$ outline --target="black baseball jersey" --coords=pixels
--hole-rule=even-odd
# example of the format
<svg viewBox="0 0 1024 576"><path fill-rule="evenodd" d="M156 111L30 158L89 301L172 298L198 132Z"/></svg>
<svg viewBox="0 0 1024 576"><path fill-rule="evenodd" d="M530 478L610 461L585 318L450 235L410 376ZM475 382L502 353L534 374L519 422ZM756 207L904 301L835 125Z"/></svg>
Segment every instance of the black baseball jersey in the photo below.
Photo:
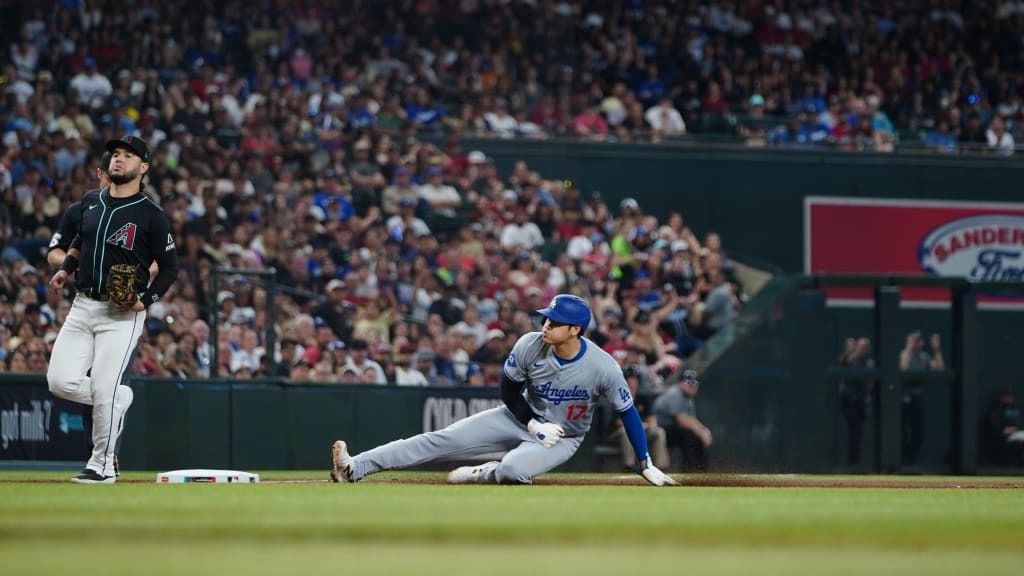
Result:
<svg viewBox="0 0 1024 576"><path fill-rule="evenodd" d="M76 238L81 225L81 202L75 202L68 207L61 219L48 247L48 252L58 248L66 252L70 247Z"/></svg>
<svg viewBox="0 0 1024 576"><path fill-rule="evenodd" d="M136 266L136 286L145 287L149 282L149 267L154 259L160 268L157 276L141 298L147 308L160 299L176 279L178 267L177 253L168 218L163 210L141 192L126 198L111 198L109 189L89 191L81 201L78 240L73 243L81 252L76 288L88 294L96 295L105 293L110 267L116 264L128 264Z"/></svg>

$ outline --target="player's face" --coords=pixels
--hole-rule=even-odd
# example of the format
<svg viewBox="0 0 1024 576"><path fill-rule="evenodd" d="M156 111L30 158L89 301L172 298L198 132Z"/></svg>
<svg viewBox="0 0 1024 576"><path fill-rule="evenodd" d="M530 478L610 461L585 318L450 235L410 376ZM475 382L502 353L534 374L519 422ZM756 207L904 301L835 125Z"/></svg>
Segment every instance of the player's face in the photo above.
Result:
<svg viewBox="0 0 1024 576"><path fill-rule="evenodd" d="M141 158L132 151L122 148L117 148L112 152L111 161L109 167L110 180L115 184L123 184L130 182L138 177L140 173L144 174L148 169L148 163L143 162Z"/></svg>
<svg viewBox="0 0 1024 576"><path fill-rule="evenodd" d="M542 328L542 337L545 343L551 345L558 345L568 340L576 334L578 329L574 325L564 324L552 321L551 319L546 319Z"/></svg>

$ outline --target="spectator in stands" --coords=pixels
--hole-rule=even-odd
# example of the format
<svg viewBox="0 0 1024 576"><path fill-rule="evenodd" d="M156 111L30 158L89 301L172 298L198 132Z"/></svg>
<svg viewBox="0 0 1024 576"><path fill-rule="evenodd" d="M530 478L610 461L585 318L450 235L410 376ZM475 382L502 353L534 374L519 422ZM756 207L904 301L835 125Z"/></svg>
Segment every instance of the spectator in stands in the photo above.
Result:
<svg viewBox="0 0 1024 576"><path fill-rule="evenodd" d="M993 117L986 132L986 144L989 151L994 152L999 155L1008 156L1013 154L1015 150L1015 141L1012 135L1006 131L1005 122L999 115Z"/></svg>
<svg viewBox="0 0 1024 576"><path fill-rule="evenodd" d="M983 150L988 145L985 131L982 122L981 116L975 111L968 115L966 124L961 131L958 140L959 148L961 152L975 152Z"/></svg>
<svg viewBox="0 0 1024 576"><path fill-rule="evenodd" d="M573 133L579 137L584 139L597 140L602 139L609 133L609 126L605 119L601 116L599 106L595 104L585 106L581 113L574 117L572 124Z"/></svg>
<svg viewBox="0 0 1024 576"><path fill-rule="evenodd" d="M767 131L769 124L765 117L764 108L765 101L763 96L756 93L750 96L748 103L748 114L737 123L737 134L743 139L745 146L756 147L764 147L767 143Z"/></svg>
<svg viewBox="0 0 1024 576"><path fill-rule="evenodd" d="M525 208L518 208L514 214L514 220L505 225L501 232L501 246L507 253L517 253L523 251L528 251L538 248L544 244L544 237L536 223L530 221L529 214Z"/></svg>
<svg viewBox="0 0 1024 576"><path fill-rule="evenodd" d="M402 344L398 351L398 360L395 366L394 382L400 386L426 386L430 385L425 375L415 367L416 348L414 344Z"/></svg>
<svg viewBox="0 0 1024 576"><path fill-rule="evenodd" d="M499 98L494 104L493 110L484 113L483 117L487 130L503 138L510 138L515 137L519 129L519 123L515 117L509 112L507 104L505 100ZM535 122L532 124L539 124Z"/></svg>
<svg viewBox="0 0 1024 576"><path fill-rule="evenodd" d="M916 464L926 434L923 393L924 382L910 378L904 378L902 398L902 458L905 465ZM934 332L929 339L930 352L924 349L925 344L922 334L918 329L907 334L904 349L900 352L899 361L900 370L916 372L941 370L945 369L940 336Z"/></svg>
<svg viewBox="0 0 1024 576"><path fill-rule="evenodd" d="M658 425L665 430L668 447L680 447L682 454L682 467L684 471L706 471L708 467L708 450L712 444L713 437L709 429L697 418L695 406L695 397L698 393L699 383L696 371L686 370L677 384L668 389L657 398L653 405L653 412L657 419Z"/></svg>
<svg viewBox="0 0 1024 576"><path fill-rule="evenodd" d="M280 342L280 357L275 366L275 370L271 376L281 378L285 380L291 380L293 369L298 360L296 352L298 344L294 339L285 339Z"/></svg>
<svg viewBox="0 0 1024 576"><path fill-rule="evenodd" d="M488 158L473 163L454 146L437 147L417 141L417 132L451 130L454 136L489 130L485 116L503 106L502 122L522 136L525 118L546 136L650 140L645 108L668 96L690 131L752 136L731 124L732 113L747 108L765 117L765 139L780 146L826 146L833 127L822 118L852 117L850 146L863 149L920 145L920 138L895 138L897 131L930 131L941 118L949 124L938 148L956 147L961 117L990 119L984 146L1008 153L1020 129L1020 98L1012 71L1022 67L1021 52L1011 44L969 41L996 28L1008 37L1020 37L1024 22L991 10L957 12L958 26L931 19L928 5L861 6L854 17L817 5L814 19L784 14L765 22L733 5L716 5L698 40L648 33L666 21L658 3L641 3L625 14L607 6L588 9L587 37L600 44L611 28L642 41L603 60L588 49L547 58L544 43L518 42L515 30L536 29L564 38L577 34L578 21L530 4L460 2L427 18L387 10L340 13L331 30L301 25L308 13L290 4L248 30L238 2L188 8L191 15L230 36L221 49L202 49L202 58L182 47L203 46L208 28L175 17L186 4L173 0L152 6L152 21L161 22L161 50L139 50L152 32L120 52L90 45L88 37L116 37L118 22L104 18L85 30L76 10L56 2L44 33L50 43L15 43L9 54L0 169L0 239L5 267L0 273L0 302L11 305L20 298L19 270L8 263L24 258L39 266L38 248L46 246L53 218L90 186L85 170L114 128L132 130L152 143L154 159L148 186L171 217L184 259L180 291L159 304L191 306L181 326L206 316L220 295L204 293L214 264L276 267L278 326L267 327L251 285L224 284L233 312L220 321L242 323L264 339L263 328L274 328L298 342L294 378L316 368L313 316L327 320L339 341L352 340L346 308L340 307L341 323L331 319L328 283L352 277L341 298L360 305L378 291L394 302L389 329L405 317L423 323L437 300L453 300L458 306L437 305L446 326L458 322L462 304L483 293L506 307L497 328L508 331L528 328L527 301L543 296L549 282L579 283L593 274L628 279L637 254L644 251L654 290L670 279L682 299L675 317L698 309L709 271L695 237L667 236L659 249L652 232L666 222L643 220L637 205L618 215L558 184L565 174L503 173ZM496 297L511 276L499 243L505 212L521 207L540 230L544 255L578 234L578 221L591 220L590 248L547 268L533 265L513 301ZM469 58L472 39L455 32L441 43L437 31L467 17L495 25L494 42L476 58ZM415 198L412 214L429 226L395 238L387 220L400 212L401 199ZM876 62L874 33L887 29L886 43L912 47L889 61ZM915 40L934 37L962 49L954 64ZM38 298L19 307L13 324L57 309ZM198 373L209 373L209 338L196 336ZM640 302L626 285L609 298L618 310ZM472 258L447 261L454 239L473 250ZM227 368L240 339L223 338L221 360ZM38 25L15 21L23 38L41 38ZM342 42L336 30L356 29L365 41ZM463 203L480 229L463 233ZM795 129L767 130L788 115L794 116ZM675 269L660 269L659 250L671 254ZM995 62L1000 67L976 70L962 62ZM858 26L829 25L853 17ZM52 324L29 335L41 339ZM439 284L440 269L452 276Z"/></svg>
<svg viewBox="0 0 1024 576"><path fill-rule="evenodd" d="M944 118L939 120L935 130L928 132L925 136L924 143L927 148L942 153L955 153L957 150L957 142L956 135L951 131L950 122Z"/></svg>
<svg viewBox="0 0 1024 576"><path fill-rule="evenodd" d="M351 320L352 309L347 301L348 295L346 283L338 277L329 281L326 285L326 300L313 308L312 315L316 318L321 318L332 331L336 339L348 342L351 338L352 329Z"/></svg>
<svg viewBox="0 0 1024 576"><path fill-rule="evenodd" d="M660 100L658 104L648 109L645 114L645 120L656 136L678 136L686 133L686 125L679 111L675 109L670 98L665 97Z"/></svg>
<svg viewBox="0 0 1024 576"><path fill-rule="evenodd" d="M368 383L383 385L387 384L387 379L384 371L380 364L369 358L369 344L364 340L356 338L352 340L348 346L349 355L345 365L345 369L351 369L357 381L365 381ZM365 380L364 377L368 369L372 372L372 380Z"/></svg>
<svg viewBox="0 0 1024 576"><path fill-rule="evenodd" d="M454 187L443 182L443 169L439 166L430 166L427 170L427 182L419 187L419 197L428 206L430 213L450 219L456 218L456 211L462 204L462 199Z"/></svg>
<svg viewBox="0 0 1024 576"><path fill-rule="evenodd" d="M434 355L432 350L428 348L420 347L415 354L415 369L426 377L429 385L433 386L438 384L436 372L434 365Z"/></svg>

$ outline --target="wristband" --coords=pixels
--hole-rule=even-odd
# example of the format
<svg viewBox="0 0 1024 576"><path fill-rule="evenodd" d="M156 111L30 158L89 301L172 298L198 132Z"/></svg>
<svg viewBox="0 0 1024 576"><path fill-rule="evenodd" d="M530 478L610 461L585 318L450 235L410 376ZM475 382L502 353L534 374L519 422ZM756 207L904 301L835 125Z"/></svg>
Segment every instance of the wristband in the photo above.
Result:
<svg viewBox="0 0 1024 576"><path fill-rule="evenodd" d="M66 272L70 275L75 273L79 267L79 260L75 256L68 254L65 258L60 268L62 270Z"/></svg>

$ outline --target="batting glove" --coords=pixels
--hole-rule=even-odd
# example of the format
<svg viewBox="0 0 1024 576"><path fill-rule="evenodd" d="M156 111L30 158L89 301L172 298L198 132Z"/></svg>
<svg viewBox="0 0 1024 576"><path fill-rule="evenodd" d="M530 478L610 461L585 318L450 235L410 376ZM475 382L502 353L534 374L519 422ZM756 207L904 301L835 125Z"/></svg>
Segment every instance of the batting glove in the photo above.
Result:
<svg viewBox="0 0 1024 576"><path fill-rule="evenodd" d="M667 485L678 486L678 482L653 465L649 456L641 462L638 472L651 484L655 486L662 486Z"/></svg>
<svg viewBox="0 0 1024 576"><path fill-rule="evenodd" d="M564 429L557 424L549 422L540 422L535 419L531 419L527 426L528 430L540 444L546 448L550 448L556 444L565 434Z"/></svg>

